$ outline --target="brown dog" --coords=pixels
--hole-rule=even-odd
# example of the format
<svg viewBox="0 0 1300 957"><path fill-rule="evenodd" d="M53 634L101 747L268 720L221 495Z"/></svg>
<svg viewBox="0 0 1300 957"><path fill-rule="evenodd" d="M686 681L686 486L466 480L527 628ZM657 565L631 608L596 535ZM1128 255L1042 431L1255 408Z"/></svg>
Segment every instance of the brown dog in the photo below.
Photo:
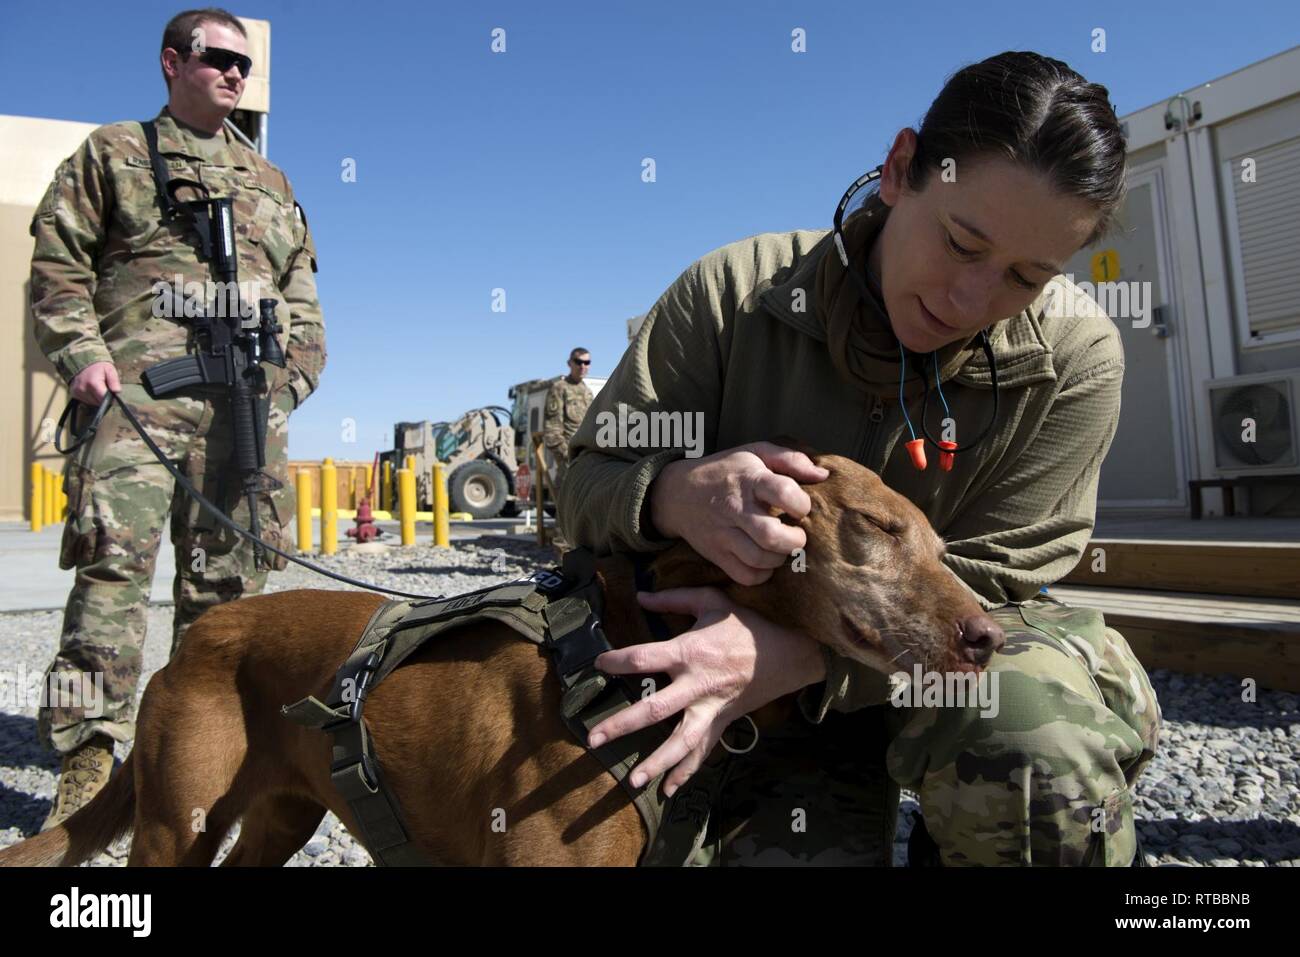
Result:
<svg viewBox="0 0 1300 957"><path fill-rule="evenodd" d="M210 865L228 829L242 819L239 838L224 865L282 865L310 839L328 808L358 835L350 810L331 784L329 736L285 720L279 708L310 693L322 698L381 598L370 593L298 590L252 598L214 608L194 624L174 658L152 678L142 699L134 748L121 769L91 803L60 825L0 853L0 865L77 865L132 829L131 865ZM365 713L387 781L404 810L412 838L431 861L461 865L634 865L647 837L638 812L599 761L573 740L558 714L559 686L544 655L505 626L494 622L455 630L424 646L370 693ZM656 589L716 584L738 603L879 670L977 671L1004 640L1000 630L942 561L943 544L918 509L852 460L825 454L814 459L832 473L826 481L805 486L813 506L801 525L807 533L805 572L784 565L763 586L737 586L682 542L660 555L652 567ZM605 598L604 631L616 647L652 640L635 598L630 562L612 557L597 563ZM509 825L502 834L489 826L499 808Z"/></svg>

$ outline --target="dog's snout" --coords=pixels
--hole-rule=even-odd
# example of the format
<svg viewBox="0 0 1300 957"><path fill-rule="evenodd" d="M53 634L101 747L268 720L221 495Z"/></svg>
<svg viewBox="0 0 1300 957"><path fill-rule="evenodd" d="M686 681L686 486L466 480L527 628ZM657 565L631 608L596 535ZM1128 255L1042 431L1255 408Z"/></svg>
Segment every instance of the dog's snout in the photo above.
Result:
<svg viewBox="0 0 1300 957"><path fill-rule="evenodd" d="M958 623L961 638L960 653L963 659L981 667L987 664L993 654L1005 644L1005 635L998 623L986 614L977 614L966 618Z"/></svg>

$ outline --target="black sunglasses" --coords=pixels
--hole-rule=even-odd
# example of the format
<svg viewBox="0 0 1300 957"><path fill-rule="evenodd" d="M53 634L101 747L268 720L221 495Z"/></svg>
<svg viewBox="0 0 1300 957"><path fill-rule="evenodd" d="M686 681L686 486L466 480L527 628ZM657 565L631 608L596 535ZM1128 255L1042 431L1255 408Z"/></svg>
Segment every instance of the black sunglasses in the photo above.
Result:
<svg viewBox="0 0 1300 957"><path fill-rule="evenodd" d="M253 61L247 55L221 48L209 47L199 54L200 63L213 67L222 73L227 72L231 65L236 65L242 78L247 79L252 69ZM178 51L183 59L187 59L190 51Z"/></svg>
<svg viewBox="0 0 1300 957"><path fill-rule="evenodd" d="M591 364L591 359L572 359L572 361L580 365L586 366Z"/></svg>

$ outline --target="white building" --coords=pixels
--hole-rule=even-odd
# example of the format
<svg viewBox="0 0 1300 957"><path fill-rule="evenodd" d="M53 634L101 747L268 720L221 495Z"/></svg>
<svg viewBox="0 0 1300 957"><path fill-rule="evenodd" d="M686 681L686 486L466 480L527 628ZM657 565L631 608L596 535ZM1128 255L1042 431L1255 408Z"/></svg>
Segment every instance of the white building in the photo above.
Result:
<svg viewBox="0 0 1300 957"><path fill-rule="evenodd" d="M1281 484L1236 491L1237 513L1300 515L1300 464L1296 405L1300 400L1300 46L1122 117L1128 141L1129 195L1122 217L1124 232L1078 254L1066 267L1076 280L1150 283L1149 314L1117 317L1127 358L1122 413L1115 442L1101 473L1100 509L1186 515L1189 508L1189 481L1260 476ZM1221 492L1205 490L1205 514L1222 512Z"/></svg>

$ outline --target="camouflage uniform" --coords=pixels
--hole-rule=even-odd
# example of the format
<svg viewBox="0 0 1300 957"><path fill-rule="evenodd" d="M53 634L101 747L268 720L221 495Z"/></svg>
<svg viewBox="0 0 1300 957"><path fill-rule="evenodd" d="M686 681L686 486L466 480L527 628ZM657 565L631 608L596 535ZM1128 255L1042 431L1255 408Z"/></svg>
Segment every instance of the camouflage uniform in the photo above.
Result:
<svg viewBox="0 0 1300 957"><path fill-rule="evenodd" d="M918 793L925 822L945 865L997 865L1128 866L1137 851L1131 788L1156 751L1162 719L1158 701L1143 667L1119 632L1105 626L1101 613L1049 601L1032 601L992 612L1007 634L1007 642L988 667L999 675L998 712L982 718L978 707L915 708L890 746L886 760L891 777Z"/></svg>
<svg viewBox="0 0 1300 957"><path fill-rule="evenodd" d="M184 220L164 225L145 138L138 123L124 122L100 127L60 166L30 225L35 245L30 279L37 342L66 382L95 361L113 361L122 383L121 397L132 407L151 436L201 493L225 507L233 520L247 528L250 519L230 460L232 440L229 406L220 393L199 386L156 401L140 386L141 374L156 363L194 350L186 319L155 316L156 284L201 283L213 279L210 265L199 258L194 230ZM77 569L66 608L60 646L49 672L104 676L102 714L58 700L41 707L37 732L46 746L67 754L98 732L124 742L131 740L148 598L164 521L168 514L176 558L173 653L190 624L207 608L263 589L267 571L254 568L251 545L221 527L180 489L114 405L93 442L68 459L63 480L70 507L60 554L60 567ZM172 177L198 180L215 195L234 198L242 301L276 298L288 369L267 368L272 398L267 434L267 472L283 486L259 501L263 539L285 547L285 527L294 513L293 490L287 480L287 416L315 389L325 361L324 328L314 283L315 250L285 174L235 139L228 129L208 138L177 122L165 108L156 119L159 147Z"/></svg>
<svg viewBox="0 0 1300 957"><path fill-rule="evenodd" d="M1059 865L1128 866L1136 853L1131 787L1156 750L1162 721L1158 702L1145 672L1120 633L1105 626L1100 613L1042 599L990 612L1007 633L1006 645L992 658L987 672L998 674L997 714L982 715L979 706L895 707L891 702L840 715L801 699L806 718L825 719L818 728L801 720L762 735L754 752L728 758L727 782L697 865L890 865L900 785L917 793L926 827L944 865ZM889 694L883 679L877 695Z"/></svg>
<svg viewBox="0 0 1300 957"><path fill-rule="evenodd" d="M562 485L569 461L569 441L578 429L593 398L590 388L580 380L575 382L566 375L552 385L546 398L543 437L548 453L556 461L556 490Z"/></svg>

